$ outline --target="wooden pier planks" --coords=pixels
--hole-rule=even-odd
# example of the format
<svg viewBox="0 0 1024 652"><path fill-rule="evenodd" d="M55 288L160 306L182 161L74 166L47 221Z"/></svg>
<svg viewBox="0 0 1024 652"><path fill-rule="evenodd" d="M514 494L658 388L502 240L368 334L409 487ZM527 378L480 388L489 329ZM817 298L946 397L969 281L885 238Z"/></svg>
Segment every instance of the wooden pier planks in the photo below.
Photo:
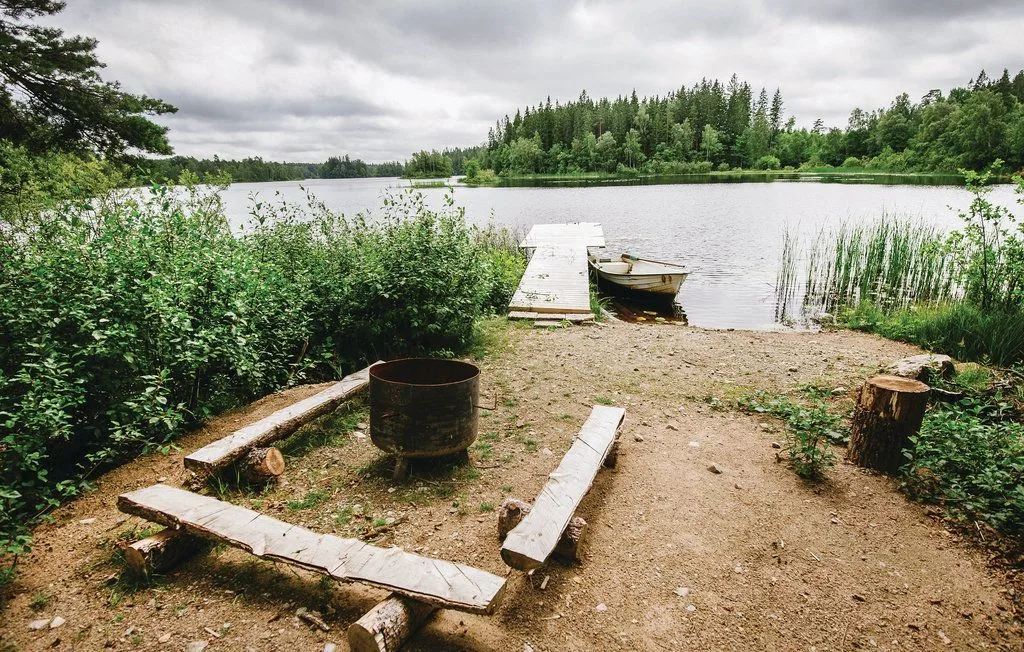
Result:
<svg viewBox="0 0 1024 652"><path fill-rule="evenodd" d="M397 548L383 549L355 540L317 533L229 503L162 484L158 484L118 496L118 510L158 523L183 530L188 534L229 544L257 555L295 565L344 581L362 582L440 607L485 614L491 613L502 596L505 579L472 567L411 554Z"/></svg>
<svg viewBox="0 0 1024 652"><path fill-rule="evenodd" d="M510 303L510 317L515 318L517 313L528 313L590 315L589 284L587 253L588 247L604 247L604 238L600 223L574 223L570 224L538 224L533 227L520 246L534 251L523 277Z"/></svg>
<svg viewBox="0 0 1024 652"><path fill-rule="evenodd" d="M351 374L319 393L272 414L200 449L183 458L185 467L201 474L210 475L238 460L254 448L263 447L274 441L287 437L300 427L318 417L335 410L339 405L367 387L369 380L369 366L361 371Z"/></svg>
<svg viewBox="0 0 1024 652"><path fill-rule="evenodd" d="M581 429L576 439L536 499L530 512L506 537L500 554L508 566L522 570L529 570L541 566L553 552L581 501L590 488L596 475L615 441L616 433L624 418L625 410L618 407L594 406L590 416Z"/></svg>

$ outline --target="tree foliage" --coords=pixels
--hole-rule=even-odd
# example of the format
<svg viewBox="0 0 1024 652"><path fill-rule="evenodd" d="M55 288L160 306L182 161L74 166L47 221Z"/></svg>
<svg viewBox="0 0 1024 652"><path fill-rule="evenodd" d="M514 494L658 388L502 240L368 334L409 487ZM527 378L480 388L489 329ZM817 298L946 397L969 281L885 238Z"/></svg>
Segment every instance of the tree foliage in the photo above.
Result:
<svg viewBox="0 0 1024 652"><path fill-rule="evenodd" d="M33 24L33 20L60 12L66 3L52 0L0 0L0 138L25 147L34 152L48 151L91 152L114 155L133 150L169 154L171 149L166 137L167 128L153 122L147 117L176 111L175 107L160 100L123 91L117 82L104 82L98 72L104 66L95 55L95 39L78 36L66 37L60 29Z"/></svg>
<svg viewBox="0 0 1024 652"><path fill-rule="evenodd" d="M1024 70L1012 78L1006 70L997 81L982 73L964 87L952 89L946 94L934 89L915 104L905 92L896 97L888 107L873 110L853 109L844 128L827 128L819 118L811 129L796 129L794 118L785 119L782 91L762 89L755 95L751 86L734 75L727 83L705 79L691 87L684 86L664 96L638 98L636 94L593 100L584 90L577 99L564 104L548 99L534 107L528 106L496 122L488 134L486 150L474 155L483 165L505 175L615 171L618 165L651 173L694 171L693 162L704 162L723 168L773 167L771 157L786 168L853 165L897 172L912 171L955 172L962 168L980 170L999 158L1008 170L1024 169Z"/></svg>

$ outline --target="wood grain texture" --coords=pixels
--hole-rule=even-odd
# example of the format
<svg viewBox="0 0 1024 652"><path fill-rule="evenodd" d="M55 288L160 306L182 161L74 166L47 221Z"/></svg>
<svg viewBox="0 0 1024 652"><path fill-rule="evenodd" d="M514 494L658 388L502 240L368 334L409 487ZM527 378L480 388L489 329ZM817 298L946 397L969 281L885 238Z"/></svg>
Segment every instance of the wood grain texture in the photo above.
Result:
<svg viewBox="0 0 1024 652"><path fill-rule="evenodd" d="M167 529L130 544L122 544L121 549L127 568L137 577L146 577L154 573L164 572L205 546L205 542L182 531Z"/></svg>
<svg viewBox="0 0 1024 652"><path fill-rule="evenodd" d="M581 501L589 490L597 473L615 440L617 431L624 418L625 410L619 407L595 406L574 442L535 500L529 513L506 537L500 553L506 564L520 570L529 570L541 566L555 549Z"/></svg>
<svg viewBox="0 0 1024 652"><path fill-rule="evenodd" d="M258 556L298 566L339 580L360 582L386 589L435 606L476 613L491 613L502 596L506 580L466 565L414 555L397 548L383 549L355 540L317 533L229 503L161 484L120 495L117 503L120 511L177 529L198 537L226 543Z"/></svg>
<svg viewBox="0 0 1024 652"><path fill-rule="evenodd" d="M273 442L287 437L303 425L336 409L339 405L366 388L369 382L369 367L358 372L351 374L319 393L280 410L192 453L184 458L185 467L202 475L211 475L237 461L254 448L264 447Z"/></svg>
<svg viewBox="0 0 1024 652"><path fill-rule="evenodd" d="M347 634L349 645L353 652L396 652L435 610L434 606L393 594L377 605L349 627Z"/></svg>
<svg viewBox="0 0 1024 652"><path fill-rule="evenodd" d="M603 232L599 223L573 223L569 224L539 224L534 226L520 245L534 250L520 283L510 303L510 315L518 313L569 314L579 317L591 314L589 296L589 286L587 248L604 246Z"/></svg>

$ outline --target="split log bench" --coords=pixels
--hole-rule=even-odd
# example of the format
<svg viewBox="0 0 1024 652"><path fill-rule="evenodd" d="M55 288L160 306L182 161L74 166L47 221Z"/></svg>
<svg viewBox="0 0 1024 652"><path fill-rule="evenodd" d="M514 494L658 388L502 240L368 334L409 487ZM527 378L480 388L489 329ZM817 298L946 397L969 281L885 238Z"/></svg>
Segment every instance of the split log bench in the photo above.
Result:
<svg viewBox="0 0 1024 652"><path fill-rule="evenodd" d="M473 567L411 554L397 548L382 549L358 540L317 533L229 503L163 484L156 485L124 494L118 497L118 510L199 538L224 543L247 551L257 556L297 566L346 582L359 582L391 591L398 596L431 606L482 614L491 614L502 597L505 584L504 579ZM377 631L383 628L398 631L395 615L381 617L378 609L372 620ZM418 607L406 609L405 620L422 621L429 613Z"/></svg>
<svg viewBox="0 0 1024 652"><path fill-rule="evenodd" d="M518 501L514 504L506 501L499 515L499 538L512 521L521 518L504 537L501 555L506 564L513 568L526 571L541 567L557 549L568 556L576 557L586 524L581 518L574 518L575 511L593 483L594 478L617 444L617 434L626 413L622 407L594 406L590 415L570 448L539 494L532 507ZM510 517L510 508L514 506L518 514Z"/></svg>
<svg viewBox="0 0 1024 652"><path fill-rule="evenodd" d="M283 472L284 461L279 451L273 448L267 448L269 444L288 437L302 426L317 418L333 411L356 394L366 389L369 382L369 366L342 379L321 392L278 411L192 453L184 458L184 466L204 479L210 477L234 463L243 462L243 474L252 479L275 477Z"/></svg>

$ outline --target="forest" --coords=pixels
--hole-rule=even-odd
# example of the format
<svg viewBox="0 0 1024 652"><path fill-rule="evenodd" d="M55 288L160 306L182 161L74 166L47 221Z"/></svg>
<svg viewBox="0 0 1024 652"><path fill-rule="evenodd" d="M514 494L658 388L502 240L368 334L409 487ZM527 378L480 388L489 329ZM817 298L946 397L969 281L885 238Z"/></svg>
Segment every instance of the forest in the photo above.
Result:
<svg viewBox="0 0 1024 652"><path fill-rule="evenodd" d="M320 178L324 179L403 176L405 165L401 162L367 163L360 159L353 159L346 155L342 157L331 157L322 163L300 163L265 161L260 157L250 157L240 160L222 159L215 155L212 159L197 159L193 157L179 156L158 159L154 158L140 160L138 165L146 179L178 179L183 171L189 171L201 179L211 175L228 174L233 182L251 182L284 181Z"/></svg>
<svg viewBox="0 0 1024 652"><path fill-rule="evenodd" d="M527 106L500 120L489 131L485 148L480 149L479 166L505 176L538 174L621 173L669 174L737 169L809 169L825 167L865 168L891 172L955 172L960 169L980 170L999 159L1007 172L1024 169L1024 70L1012 77L1005 68L1001 76L992 80L983 70L964 86L947 91L931 90L916 102L902 92L886 108L852 110L845 128L827 128L819 118L810 128L797 128L795 117L786 117L782 91L758 91L735 75L726 83L707 79L664 95L639 98L635 91L627 97L592 99L584 90L576 100L563 104L548 99L542 104Z"/></svg>

